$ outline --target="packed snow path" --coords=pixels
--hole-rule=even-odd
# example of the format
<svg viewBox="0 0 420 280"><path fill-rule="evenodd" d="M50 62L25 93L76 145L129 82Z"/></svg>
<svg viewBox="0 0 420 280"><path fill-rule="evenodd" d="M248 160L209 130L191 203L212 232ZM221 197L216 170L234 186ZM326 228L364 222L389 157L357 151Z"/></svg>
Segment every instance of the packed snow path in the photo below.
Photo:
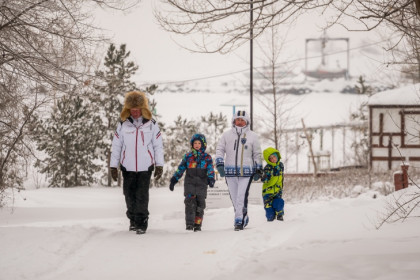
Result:
<svg viewBox="0 0 420 280"><path fill-rule="evenodd" d="M373 229L378 213L384 212L384 197L375 200L367 195L358 198L291 204L286 204L285 222L266 222L262 205L249 205L250 225L243 231L237 232L233 230L233 208L207 209L205 213L202 232L186 232L185 227L182 188L178 186L173 193L166 188L150 190L150 218L149 229L145 235L137 235L128 231L128 222L125 216L124 200L121 188L102 188L43 189L26 191L14 194L14 209L6 208L0 211L0 280L35 279L56 279L65 280L102 279L279 279L418 279L420 272L420 219L410 219L403 223L387 225L380 230Z"/></svg>

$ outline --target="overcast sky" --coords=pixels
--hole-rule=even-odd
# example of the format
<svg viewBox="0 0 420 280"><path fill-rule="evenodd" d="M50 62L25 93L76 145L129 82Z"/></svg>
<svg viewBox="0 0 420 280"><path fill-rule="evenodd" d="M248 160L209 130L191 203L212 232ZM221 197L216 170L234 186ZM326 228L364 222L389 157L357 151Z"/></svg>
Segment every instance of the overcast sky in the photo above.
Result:
<svg viewBox="0 0 420 280"><path fill-rule="evenodd" d="M175 38L174 35L162 30L153 16L151 0L143 0L138 7L125 14L121 12L111 11L98 11L96 19L97 23L106 30L106 34L112 37L113 42L118 45L125 43L132 54L131 58L141 67L136 78L138 83L174 81L179 81L212 76L236 71L249 69L249 43L232 53L223 55L219 54L202 54L192 53L177 45L174 39L189 43L190 38ZM319 38L322 34L321 26L325 18L321 16L308 14L301 17L296 25L281 28L287 34L286 45L279 61L298 60L292 66L304 68L305 38ZM382 54L383 50L378 47L371 47L360 50L351 51L350 73L356 75L365 72L371 73L383 69L379 62L383 61ZM381 39L376 32L348 32L338 26L328 30L327 36L332 37L350 37L350 47L353 48L379 41ZM342 53L330 58L330 62L334 67L338 64L342 67L346 66L346 53ZM258 49L258 43L254 43L254 65L262 65L262 54ZM333 45L339 50L346 50L346 42L337 42ZM308 55L318 55L316 46L312 46L312 51ZM309 61L309 67L314 67L320 62L318 61ZM371 69L367 69L365 63L371 64ZM264 45L264 39L260 38L260 45ZM380 53L372 57L375 50Z"/></svg>

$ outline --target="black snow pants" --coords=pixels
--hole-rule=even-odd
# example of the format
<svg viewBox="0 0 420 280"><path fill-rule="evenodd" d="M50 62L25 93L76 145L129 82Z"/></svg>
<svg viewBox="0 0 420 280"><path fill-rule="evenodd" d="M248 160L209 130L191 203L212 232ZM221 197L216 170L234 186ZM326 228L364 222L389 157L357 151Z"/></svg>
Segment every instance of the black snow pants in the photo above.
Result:
<svg viewBox="0 0 420 280"><path fill-rule="evenodd" d="M149 188L151 176L153 168L149 168L149 170L140 172L133 172L123 171L123 191L127 208L126 214L131 223L135 225L135 227L143 230L147 230L149 213L148 209L149 197Z"/></svg>
<svg viewBox="0 0 420 280"><path fill-rule="evenodd" d="M185 209L185 215L186 225L201 225L204 213L204 209L206 208L207 186L207 169L191 168L186 169L186 175L184 183Z"/></svg>

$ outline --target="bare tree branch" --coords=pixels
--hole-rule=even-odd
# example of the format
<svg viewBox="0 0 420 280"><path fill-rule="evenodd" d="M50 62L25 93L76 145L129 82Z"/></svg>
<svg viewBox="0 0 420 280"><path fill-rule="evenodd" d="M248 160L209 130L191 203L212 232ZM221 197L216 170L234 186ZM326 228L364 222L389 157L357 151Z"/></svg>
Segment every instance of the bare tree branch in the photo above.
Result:
<svg viewBox="0 0 420 280"><path fill-rule="evenodd" d="M420 0L416 0L413 2L415 2L417 13L417 14L420 18Z"/></svg>
<svg viewBox="0 0 420 280"><path fill-rule="evenodd" d="M383 25L389 26L407 36L419 36L419 30L418 21L419 17L418 0L414 4L412 0L347 0L340 1L326 0L303 0L299 1L287 0L270 0L242 1L228 0L224 1L214 0L198 0L194 1L184 0L161 0L162 4L159 8L155 8L155 16L163 28L170 32L181 35L202 35L202 41L193 41L194 48L184 47L197 52L217 52L226 53L240 46L250 39L250 30L253 29L253 38L259 37L269 27L280 25L289 24L308 11L316 10L322 13L332 13L332 19L326 27L336 24L342 25L350 30L359 31L368 31ZM348 28L345 23L345 19L352 19L360 24L360 29ZM256 16L251 24L249 15L252 10ZM253 6L251 11L251 2Z"/></svg>

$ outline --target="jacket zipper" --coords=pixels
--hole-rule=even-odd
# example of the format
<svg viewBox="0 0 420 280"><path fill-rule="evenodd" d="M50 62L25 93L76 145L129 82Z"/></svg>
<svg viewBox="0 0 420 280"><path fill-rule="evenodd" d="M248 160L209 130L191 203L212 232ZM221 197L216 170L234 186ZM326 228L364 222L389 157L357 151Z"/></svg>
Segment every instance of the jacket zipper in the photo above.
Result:
<svg viewBox="0 0 420 280"><path fill-rule="evenodd" d="M236 149L235 164L235 175L239 175L237 173L237 170L236 170L238 166L238 154L239 146L240 134L238 134L237 145ZM235 142L236 144L236 141Z"/></svg>
<svg viewBox="0 0 420 280"><path fill-rule="evenodd" d="M241 157L241 169L240 167L241 176L243 176L243 158L244 148L244 144L242 144ZM246 134L245 132L244 137L246 140Z"/></svg>
<svg viewBox="0 0 420 280"><path fill-rule="evenodd" d="M136 163L136 172L138 171L137 158L137 151L138 135L138 129L140 128L136 128L136 142L135 151L135 155L136 161L135 159Z"/></svg>

